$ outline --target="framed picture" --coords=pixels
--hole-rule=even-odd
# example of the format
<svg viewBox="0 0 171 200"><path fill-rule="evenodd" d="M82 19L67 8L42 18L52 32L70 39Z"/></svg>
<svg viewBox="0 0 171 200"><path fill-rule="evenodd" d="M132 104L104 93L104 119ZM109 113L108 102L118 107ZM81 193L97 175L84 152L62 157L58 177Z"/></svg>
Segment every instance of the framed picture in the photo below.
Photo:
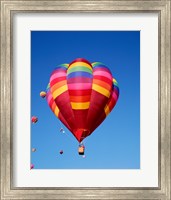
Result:
<svg viewBox="0 0 171 200"><path fill-rule="evenodd" d="M133 1L89 1L1 1L1 133L1 199L140 199L170 199L170 141L170 24L170 1Z"/></svg>

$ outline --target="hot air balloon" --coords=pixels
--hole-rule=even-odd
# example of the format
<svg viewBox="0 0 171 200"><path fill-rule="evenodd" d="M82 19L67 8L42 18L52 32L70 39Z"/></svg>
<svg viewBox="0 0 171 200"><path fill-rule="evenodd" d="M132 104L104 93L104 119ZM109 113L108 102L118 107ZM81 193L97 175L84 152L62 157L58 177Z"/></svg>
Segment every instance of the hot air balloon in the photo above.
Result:
<svg viewBox="0 0 171 200"><path fill-rule="evenodd" d="M32 148L32 152L36 152L36 148Z"/></svg>
<svg viewBox="0 0 171 200"><path fill-rule="evenodd" d="M56 68L52 73L50 77L50 81L47 87L46 99L50 108L53 112L59 119L72 133L78 141L79 143L92 133L104 120L114 107L118 99L119 95L119 89L117 81L113 77L109 68L102 63L98 62L91 63L85 59L79 58L68 64L62 64L56 67Z"/></svg>
<svg viewBox="0 0 171 200"><path fill-rule="evenodd" d="M37 123L38 119L36 116L32 116L31 120L33 124L34 123Z"/></svg>
<svg viewBox="0 0 171 200"><path fill-rule="evenodd" d="M63 150L59 150L61 151L58 153L63 154Z"/></svg>
<svg viewBox="0 0 171 200"><path fill-rule="evenodd" d="M63 128L60 128L60 132L62 133L66 133L65 132Z"/></svg>
<svg viewBox="0 0 171 200"><path fill-rule="evenodd" d="M30 169L33 169L34 168L34 164L31 164L30 167Z"/></svg>
<svg viewBox="0 0 171 200"><path fill-rule="evenodd" d="M42 91L40 93L40 97L45 98L46 96L46 92Z"/></svg>

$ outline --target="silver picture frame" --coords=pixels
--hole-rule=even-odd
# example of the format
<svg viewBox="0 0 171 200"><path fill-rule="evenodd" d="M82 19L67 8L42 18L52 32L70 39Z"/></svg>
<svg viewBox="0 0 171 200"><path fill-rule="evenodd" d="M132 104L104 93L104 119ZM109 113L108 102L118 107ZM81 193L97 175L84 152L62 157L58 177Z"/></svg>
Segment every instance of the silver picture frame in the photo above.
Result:
<svg viewBox="0 0 171 200"><path fill-rule="evenodd" d="M171 115L171 53L171 4L170 0L147 0L149 1L139 0L128 1L122 0L118 1L112 0L96 0L92 1L76 0L65 1L59 0L46 1L18 0L12 1L1 0L1 48L1 80L1 96L0 101L1 105L0 109L1 117L1 137L0 141L1 149L0 163L1 169L1 187L0 198L4 200L23 199L102 199L126 199L171 200ZM158 146L158 160L159 158L158 167L159 171L158 176L159 183L158 187L150 188L147 187L143 188L110 188L103 187L97 188L61 188L36 188L33 187L27 188L22 187L18 188L13 186L13 119L13 44L13 37L12 24L15 13L25 13L27 12L31 13L64 12L62 13L70 12L79 13L83 12L114 13L158 13L158 23L159 27L158 34L158 40L159 44L158 49L159 73L159 77L158 81L159 85L159 92L158 99L159 105L158 110L159 116L158 137L159 141Z"/></svg>

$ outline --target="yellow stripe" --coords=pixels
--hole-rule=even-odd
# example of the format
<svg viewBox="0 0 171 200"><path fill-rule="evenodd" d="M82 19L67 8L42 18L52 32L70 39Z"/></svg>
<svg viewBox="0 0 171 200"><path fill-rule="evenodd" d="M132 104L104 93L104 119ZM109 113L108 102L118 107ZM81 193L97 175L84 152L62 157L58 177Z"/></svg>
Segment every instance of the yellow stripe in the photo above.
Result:
<svg viewBox="0 0 171 200"><path fill-rule="evenodd" d="M109 98L110 96L110 91L109 91L102 87L96 84L93 84L92 89L98 92L99 93L100 93Z"/></svg>
<svg viewBox="0 0 171 200"><path fill-rule="evenodd" d="M104 110L105 110L106 116L110 113L110 111L109 106L106 106Z"/></svg>
<svg viewBox="0 0 171 200"><path fill-rule="evenodd" d="M91 71L92 69L92 68L89 64L82 62L75 62L77 63L72 63L74 64L70 65L68 69L69 69L79 66L84 66L90 69Z"/></svg>
<svg viewBox="0 0 171 200"><path fill-rule="evenodd" d="M54 113L58 118L59 112L59 110L57 106L56 105L54 112Z"/></svg>
<svg viewBox="0 0 171 200"><path fill-rule="evenodd" d="M87 109L89 108L90 102L86 102L80 103L71 102L72 109L78 110Z"/></svg>
<svg viewBox="0 0 171 200"><path fill-rule="evenodd" d="M68 89L67 85L65 85L55 90L52 94L53 98L56 99L56 97L57 97L64 92L68 90Z"/></svg>
<svg viewBox="0 0 171 200"><path fill-rule="evenodd" d="M53 92L57 89L67 84L67 81L65 80L55 83L52 87L51 85L51 92Z"/></svg>

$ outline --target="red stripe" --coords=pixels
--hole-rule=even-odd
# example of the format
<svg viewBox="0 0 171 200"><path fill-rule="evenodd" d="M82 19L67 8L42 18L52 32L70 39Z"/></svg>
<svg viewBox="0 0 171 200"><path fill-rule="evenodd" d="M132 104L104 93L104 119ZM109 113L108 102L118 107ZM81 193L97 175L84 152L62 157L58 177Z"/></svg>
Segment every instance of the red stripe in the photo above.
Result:
<svg viewBox="0 0 171 200"><path fill-rule="evenodd" d="M118 92L114 90L113 90L112 94L109 100L108 104L110 111L113 109L118 99L118 95L117 98L116 100L113 96L113 94L116 94Z"/></svg>
<svg viewBox="0 0 171 200"><path fill-rule="evenodd" d="M109 69L101 67L95 67L97 68L93 68L93 72L98 71L102 71L103 73L103 71L107 72L111 74L111 71Z"/></svg>
<svg viewBox="0 0 171 200"><path fill-rule="evenodd" d="M59 77L61 78L56 78L51 81L50 83L50 87L51 87L58 82L65 80L66 80L66 77Z"/></svg>
<svg viewBox="0 0 171 200"><path fill-rule="evenodd" d="M109 102L108 106L109 106L110 113L114 107L116 103L117 102L113 99Z"/></svg>
<svg viewBox="0 0 171 200"><path fill-rule="evenodd" d="M92 78L82 77L73 77L75 78L71 78L67 79L67 83L69 84L70 83L91 83L92 82Z"/></svg>
<svg viewBox="0 0 171 200"><path fill-rule="evenodd" d="M112 84L113 84L111 79L108 79L107 77L96 75L94 75L94 79L101 80L111 85Z"/></svg>
<svg viewBox="0 0 171 200"><path fill-rule="evenodd" d="M96 84L104 88L109 91L111 90L112 86L112 84L109 84L101 80L93 79L93 84Z"/></svg>
<svg viewBox="0 0 171 200"><path fill-rule="evenodd" d="M92 90L93 89L88 89L90 90L69 90L69 94L72 96L79 96L90 95Z"/></svg>
<svg viewBox="0 0 171 200"><path fill-rule="evenodd" d="M90 100L90 95L89 95L85 96L87 95L81 96L83 95L79 96L71 96L70 94L70 101L73 102L89 102Z"/></svg>
<svg viewBox="0 0 171 200"><path fill-rule="evenodd" d="M50 108L52 109L52 105L54 101L52 97L49 103Z"/></svg>
<svg viewBox="0 0 171 200"><path fill-rule="evenodd" d="M73 64L74 63L79 62L83 62L88 64L92 67L91 63L85 59L83 58L78 58L76 59L69 64L69 66Z"/></svg>

